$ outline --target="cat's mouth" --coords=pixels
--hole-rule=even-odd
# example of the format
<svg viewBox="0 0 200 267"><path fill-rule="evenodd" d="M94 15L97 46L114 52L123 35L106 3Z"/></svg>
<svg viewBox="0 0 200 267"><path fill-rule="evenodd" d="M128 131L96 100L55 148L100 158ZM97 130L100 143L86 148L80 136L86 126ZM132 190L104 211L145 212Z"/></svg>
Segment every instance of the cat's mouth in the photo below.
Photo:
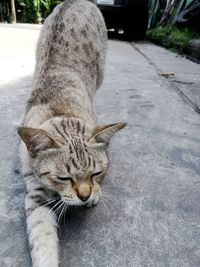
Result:
<svg viewBox="0 0 200 267"><path fill-rule="evenodd" d="M63 202L64 202L70 206L82 206L86 204L88 202L84 202L79 199L80 198L71 199L64 197L61 198Z"/></svg>
<svg viewBox="0 0 200 267"><path fill-rule="evenodd" d="M61 197L61 200L65 203L70 206L84 206L84 205L88 206L89 205L90 207L90 204L93 205L93 203L97 203L99 201L101 194L100 190L99 192L95 193L94 195L90 195L87 199L83 199L82 197L82 199L77 196L77 197L73 199L74 198L71 198L64 196Z"/></svg>

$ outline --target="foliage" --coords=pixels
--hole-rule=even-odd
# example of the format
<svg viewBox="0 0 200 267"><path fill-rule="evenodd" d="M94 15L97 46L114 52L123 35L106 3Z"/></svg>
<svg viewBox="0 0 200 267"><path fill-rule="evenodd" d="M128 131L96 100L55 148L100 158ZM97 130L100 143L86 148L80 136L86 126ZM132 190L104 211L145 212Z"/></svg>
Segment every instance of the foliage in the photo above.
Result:
<svg viewBox="0 0 200 267"><path fill-rule="evenodd" d="M147 37L151 40L155 42L163 45L168 48L171 48L181 53L183 53L186 51L188 43L193 39L197 39L200 38L200 37L197 33L193 32L187 28L184 28L180 29L173 25L169 25L165 27L163 27L159 26L153 29L152 29L147 32Z"/></svg>
<svg viewBox="0 0 200 267"><path fill-rule="evenodd" d="M186 27L198 28L196 27L200 24L199 16L200 8L197 0L149 0L149 28L155 27L157 25L162 26L166 26L172 24L178 23ZM183 18L182 16L184 16L184 20Z"/></svg>
<svg viewBox="0 0 200 267"><path fill-rule="evenodd" d="M23 14L24 22L35 23L40 23L53 9L57 4L61 2L61 0L19 0L19 4L23 7Z"/></svg>

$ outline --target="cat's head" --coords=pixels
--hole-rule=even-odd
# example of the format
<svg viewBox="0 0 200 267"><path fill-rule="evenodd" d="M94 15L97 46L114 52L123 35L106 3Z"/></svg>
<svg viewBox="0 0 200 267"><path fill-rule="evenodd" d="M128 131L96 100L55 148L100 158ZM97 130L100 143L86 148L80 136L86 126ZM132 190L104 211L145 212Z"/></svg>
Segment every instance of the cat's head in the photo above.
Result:
<svg viewBox="0 0 200 267"><path fill-rule="evenodd" d="M119 123L101 126L97 126L92 129L85 124L82 120L74 118L54 118L43 124L41 128L35 129L36 128L20 127L18 132L27 147L30 157L30 162L31 166L34 171L39 182L46 187L58 193L61 197L61 199L70 205L81 205L92 202L99 198L101 194L101 189L100 184L106 173L109 163L108 157L106 151L111 138L116 132L124 127L126 123Z"/></svg>

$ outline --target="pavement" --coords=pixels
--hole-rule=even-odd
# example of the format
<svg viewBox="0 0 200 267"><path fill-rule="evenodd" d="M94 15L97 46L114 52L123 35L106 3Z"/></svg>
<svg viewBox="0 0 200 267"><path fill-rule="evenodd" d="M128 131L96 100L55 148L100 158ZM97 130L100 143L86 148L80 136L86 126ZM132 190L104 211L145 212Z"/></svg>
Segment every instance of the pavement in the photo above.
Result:
<svg viewBox="0 0 200 267"><path fill-rule="evenodd" d="M127 121L129 125L113 138L110 148L111 165L107 176L103 184L103 189L107 192L107 199L102 200L96 207L89 209L82 208L69 212L66 216L63 225L59 230L61 267L200 267L200 111L200 65L199 65L162 48L149 43L129 43L110 39L109 45L104 83L97 93L95 100L96 113L100 123L108 123L120 121ZM0 25L0 148L0 170L1 174L0 187L0 267L30 267L24 211L24 203L25 187L20 171L18 152L19 139L16 132L16 128L20 123L24 110L25 102L30 91L34 64L34 52L37 38L40 30L40 26L25 25Z"/></svg>

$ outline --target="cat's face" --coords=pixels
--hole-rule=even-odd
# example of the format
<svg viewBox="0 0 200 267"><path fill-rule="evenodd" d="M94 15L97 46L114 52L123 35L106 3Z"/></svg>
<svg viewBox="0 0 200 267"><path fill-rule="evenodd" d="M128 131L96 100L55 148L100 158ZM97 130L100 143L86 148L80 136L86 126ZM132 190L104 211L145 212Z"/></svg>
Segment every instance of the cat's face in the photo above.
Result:
<svg viewBox="0 0 200 267"><path fill-rule="evenodd" d="M30 154L30 162L33 169L39 182L46 187L58 193L63 201L70 205L80 205L98 202L101 194L101 189L100 185L106 173L109 162L106 152L107 145L112 135L117 131L125 126L125 124L116 124L96 127L88 138L83 132L84 126L79 120L78 127L77 128L77 121L67 129L66 123L59 124L59 122L47 125L48 131L43 129L35 129L23 127L19 129L19 133L26 145Z"/></svg>
<svg viewBox="0 0 200 267"><path fill-rule="evenodd" d="M84 142L84 140L76 140L80 142L77 149L74 153L70 153L69 145L67 144L60 148L47 150L39 153L37 157L32 159L32 166L39 180L44 186L57 192L61 196L62 200L66 202L70 205L81 205L93 201L99 198L101 194L100 184L104 177L108 166L108 159L104 149L100 148L96 148Z"/></svg>

